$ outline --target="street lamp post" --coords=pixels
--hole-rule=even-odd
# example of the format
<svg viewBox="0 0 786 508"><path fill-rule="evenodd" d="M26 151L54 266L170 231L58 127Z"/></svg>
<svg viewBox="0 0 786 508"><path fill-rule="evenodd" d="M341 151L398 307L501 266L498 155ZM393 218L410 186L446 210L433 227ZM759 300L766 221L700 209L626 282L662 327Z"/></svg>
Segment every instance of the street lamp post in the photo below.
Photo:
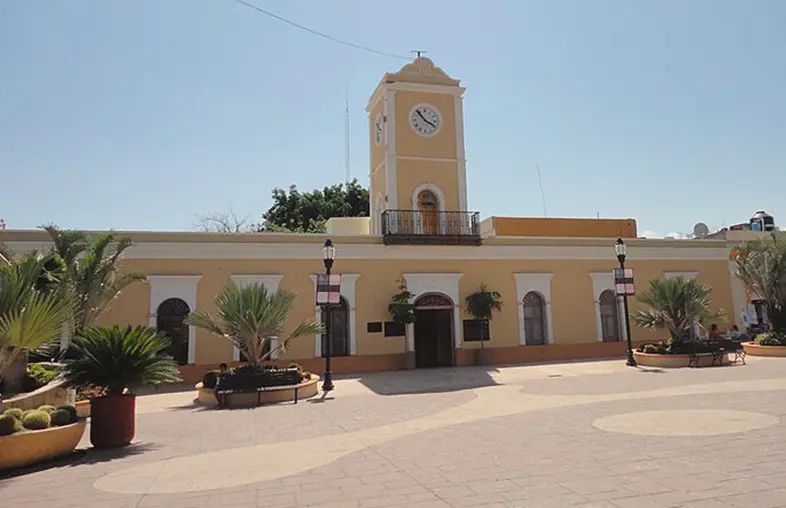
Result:
<svg viewBox="0 0 786 508"><path fill-rule="evenodd" d="M622 293L624 312L626 337L627 341L628 357L626 364L629 366L635 366L637 365L633 355L631 336L631 332L628 302L628 290L624 289ZM621 276L624 277L625 272L626 246L622 238L618 238L615 244L615 253L619 262ZM617 291L618 295L621 292Z"/></svg>
<svg viewBox="0 0 786 508"><path fill-rule="evenodd" d="M333 391L334 387L332 380L331 364L332 350L331 323L331 306L329 302L323 306L323 314L325 322L326 349L325 354L325 365L324 380L322 388L323 392ZM323 249L323 259L326 275L329 280L331 273L335 257L336 251L331 239L327 239L324 244Z"/></svg>

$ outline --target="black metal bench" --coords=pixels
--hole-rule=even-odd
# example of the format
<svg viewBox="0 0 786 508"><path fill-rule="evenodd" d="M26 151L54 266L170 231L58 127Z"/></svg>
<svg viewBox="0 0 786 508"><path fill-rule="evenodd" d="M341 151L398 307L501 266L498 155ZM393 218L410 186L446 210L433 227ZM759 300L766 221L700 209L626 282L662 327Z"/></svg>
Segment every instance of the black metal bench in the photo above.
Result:
<svg viewBox="0 0 786 508"><path fill-rule="evenodd" d="M299 393L300 375L297 369L284 369L280 370L263 370L242 375L232 374L219 374L214 391L218 404L219 409L226 407L229 395L257 393L257 406L262 404L262 393L282 389L294 389L294 403L298 404Z"/></svg>
<svg viewBox="0 0 786 508"><path fill-rule="evenodd" d="M723 360L726 356L727 353L724 347L715 351L704 352L700 352L692 353L689 358L689 367L699 367L699 362L701 358L711 357L712 361L711 366L716 366L714 365L723 366Z"/></svg>

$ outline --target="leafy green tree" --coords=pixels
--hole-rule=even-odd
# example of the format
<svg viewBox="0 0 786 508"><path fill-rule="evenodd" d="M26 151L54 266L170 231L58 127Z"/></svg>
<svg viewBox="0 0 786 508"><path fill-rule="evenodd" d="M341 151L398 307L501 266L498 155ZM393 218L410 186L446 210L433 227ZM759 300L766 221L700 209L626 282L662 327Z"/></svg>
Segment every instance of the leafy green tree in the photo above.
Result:
<svg viewBox="0 0 786 508"><path fill-rule="evenodd" d="M187 324L207 330L215 335L230 340L243 354L251 365L258 365L269 359L275 351L285 351L291 341L302 336L313 336L323 332L323 326L315 321L307 320L298 323L289 334L284 333L284 329L296 297L295 293L280 289L274 292L269 292L262 283L239 286L231 280L214 300L217 311L216 315L206 312L192 312L186 319ZM272 348L273 339L277 339L277 346Z"/></svg>
<svg viewBox="0 0 786 508"><path fill-rule="evenodd" d="M325 232L325 226L328 219L335 217L367 217L369 213L369 195L368 190L364 188L355 179L347 184L339 184L307 192L301 192L293 185L286 190L279 188L274 188L272 192L273 205L263 215L263 222L255 228L259 231L282 232L298 232L321 233Z"/></svg>
<svg viewBox="0 0 786 508"><path fill-rule="evenodd" d="M737 275L745 286L747 291L760 297L763 301L774 333L780 337L786 338L786 243L774 233L769 239L750 241L736 248L736 261Z"/></svg>
<svg viewBox="0 0 786 508"><path fill-rule="evenodd" d="M667 330L673 340L679 341L685 338L696 323L703 326L714 321L725 321L725 315L723 311L713 309L711 305L711 287L691 279L676 277L675 278L651 280L648 290L638 296L638 300L649 307L632 315L635 324L643 328Z"/></svg>

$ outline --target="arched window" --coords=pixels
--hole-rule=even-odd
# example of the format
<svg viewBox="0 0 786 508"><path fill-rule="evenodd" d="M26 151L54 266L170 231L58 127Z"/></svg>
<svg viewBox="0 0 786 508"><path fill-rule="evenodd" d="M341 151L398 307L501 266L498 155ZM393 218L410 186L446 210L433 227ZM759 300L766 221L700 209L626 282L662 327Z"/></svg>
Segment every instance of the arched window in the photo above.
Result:
<svg viewBox="0 0 786 508"><path fill-rule="evenodd" d="M156 326L159 331L162 332L170 339L171 343L167 351L180 365L188 364L189 356L189 327L184 323L185 319L190 313L190 309L187 303L181 299L177 298L170 298L161 303L157 309L156 318Z"/></svg>
<svg viewBox="0 0 786 508"><path fill-rule="evenodd" d="M454 305L450 298L443 294L439 293L428 293L421 296L415 301L415 306L418 308L445 308L447 307L452 308Z"/></svg>
<svg viewBox="0 0 786 508"><path fill-rule="evenodd" d="M524 319L525 337L527 345L542 345L546 344L546 319L545 302L542 296L535 292L528 292L523 299L523 307Z"/></svg>
<svg viewBox="0 0 786 508"><path fill-rule="evenodd" d="M425 189L418 194L418 201L417 205L420 218L421 233L425 235L431 235L438 234L440 229L439 218L439 203L435 194L430 190Z"/></svg>
<svg viewBox="0 0 786 508"><path fill-rule="evenodd" d="M347 300L341 296L340 303L329 307L323 310L323 321L330 318L330 329L332 352L332 356L350 356L349 337L349 306ZM322 334L322 356L325 357L327 350L327 334Z"/></svg>
<svg viewBox="0 0 786 508"><path fill-rule="evenodd" d="M599 303L602 334L602 340L606 342L621 341L619 314L617 297L612 290L604 290L599 297Z"/></svg>

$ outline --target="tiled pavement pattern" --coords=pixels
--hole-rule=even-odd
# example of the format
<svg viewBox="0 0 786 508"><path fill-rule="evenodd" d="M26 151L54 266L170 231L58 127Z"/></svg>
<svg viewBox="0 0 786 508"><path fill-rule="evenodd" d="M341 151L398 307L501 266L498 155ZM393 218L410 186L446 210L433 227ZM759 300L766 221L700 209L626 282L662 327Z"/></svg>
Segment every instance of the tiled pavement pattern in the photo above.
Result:
<svg viewBox="0 0 786 508"><path fill-rule="evenodd" d="M0 481L0 506L127 508L276 507L556 507L569 506L626 508L670 507L786 507L786 359L750 359L746 366L659 371L627 368L622 360L506 368L488 372L479 368L384 373L337 381L332 400L231 411L204 410L190 405L191 392L140 397L136 445L113 453L86 452L83 456ZM651 429L635 416L643 411L664 411L670 435L646 435ZM617 431L602 430L593 425L617 415ZM625 428L626 413L634 423Z"/></svg>

